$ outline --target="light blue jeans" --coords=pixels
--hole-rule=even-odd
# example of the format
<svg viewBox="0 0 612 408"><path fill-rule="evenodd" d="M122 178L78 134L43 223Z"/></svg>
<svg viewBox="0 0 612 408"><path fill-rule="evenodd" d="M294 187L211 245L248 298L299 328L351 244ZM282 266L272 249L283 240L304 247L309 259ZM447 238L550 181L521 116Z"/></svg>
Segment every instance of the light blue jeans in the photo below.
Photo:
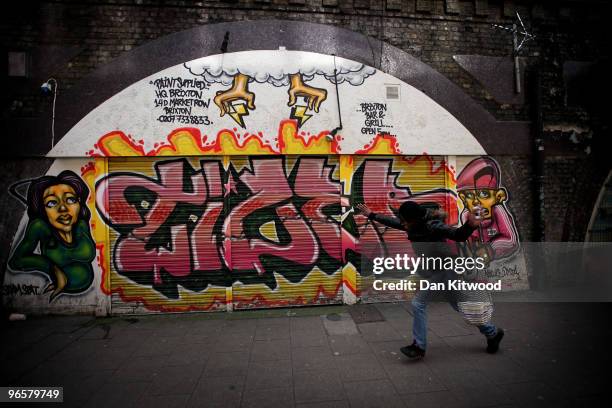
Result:
<svg viewBox="0 0 612 408"><path fill-rule="evenodd" d="M413 323L413 338L419 348L426 350L427 344L427 315L426 311L429 295L429 291L419 291L413 299L412 301ZM494 337L497 333L497 329L494 325L489 323L481 326L477 326L480 332L488 338ZM458 309L456 300L452 299L448 299L448 301L455 311L459 311Z"/></svg>

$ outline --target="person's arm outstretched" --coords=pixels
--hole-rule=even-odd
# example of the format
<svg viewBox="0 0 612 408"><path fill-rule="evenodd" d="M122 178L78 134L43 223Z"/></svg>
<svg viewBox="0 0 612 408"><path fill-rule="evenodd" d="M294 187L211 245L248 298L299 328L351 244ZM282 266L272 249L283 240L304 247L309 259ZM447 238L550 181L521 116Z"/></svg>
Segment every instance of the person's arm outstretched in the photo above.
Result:
<svg viewBox="0 0 612 408"><path fill-rule="evenodd" d="M437 236L459 242L466 241L472 234L476 228L480 225L481 221L480 216L476 210L475 212L469 212L465 223L459 227L452 227L439 220L430 221L427 226L431 233Z"/></svg>
<svg viewBox="0 0 612 408"><path fill-rule="evenodd" d="M378 222L388 227L396 229L405 230L399 219L400 218L373 213L364 203L360 203L355 206L359 212L360 212L370 220Z"/></svg>

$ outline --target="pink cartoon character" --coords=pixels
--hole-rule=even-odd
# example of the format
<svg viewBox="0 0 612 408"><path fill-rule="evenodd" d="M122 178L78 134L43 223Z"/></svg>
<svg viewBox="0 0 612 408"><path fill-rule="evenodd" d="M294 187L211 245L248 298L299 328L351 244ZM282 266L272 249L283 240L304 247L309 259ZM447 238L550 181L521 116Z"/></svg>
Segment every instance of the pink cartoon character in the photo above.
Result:
<svg viewBox="0 0 612 408"><path fill-rule="evenodd" d="M508 198L507 190L500 185L500 171L497 162L488 157L480 157L471 161L460 173L457 180L457 188L458 194L464 205L464 209L461 215L461 222L465 223L470 212L479 209L482 222L468 240L470 252L475 256L483 257L488 265L490 261L512 256L519 248L519 242L518 235L513 218L505 204Z"/></svg>

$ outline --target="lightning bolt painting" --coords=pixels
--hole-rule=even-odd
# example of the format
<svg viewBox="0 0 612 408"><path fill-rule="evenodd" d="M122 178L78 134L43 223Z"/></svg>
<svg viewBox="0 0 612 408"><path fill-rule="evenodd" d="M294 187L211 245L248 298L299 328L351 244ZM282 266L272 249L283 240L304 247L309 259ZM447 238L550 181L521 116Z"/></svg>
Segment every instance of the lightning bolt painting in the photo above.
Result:
<svg viewBox="0 0 612 408"><path fill-rule="evenodd" d="M306 121L312 117L312 115L308 114L307 111L307 106L294 105L291 110L290 119L294 119L297 120L297 124L298 128L302 128L301 127Z"/></svg>
<svg viewBox="0 0 612 408"><path fill-rule="evenodd" d="M244 121L243 116L249 116L249 111L244 103L239 103L234 105L229 104L229 114L236 123L243 128L246 128Z"/></svg>

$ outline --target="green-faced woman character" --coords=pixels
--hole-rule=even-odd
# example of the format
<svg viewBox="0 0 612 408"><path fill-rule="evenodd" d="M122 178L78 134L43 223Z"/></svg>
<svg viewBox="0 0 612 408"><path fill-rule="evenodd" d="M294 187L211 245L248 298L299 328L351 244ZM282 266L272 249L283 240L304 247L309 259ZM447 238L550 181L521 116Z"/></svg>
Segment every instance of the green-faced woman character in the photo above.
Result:
<svg viewBox="0 0 612 408"><path fill-rule="evenodd" d="M13 252L9 261L9 267L16 271L38 271L46 275L50 281L43 293L51 292L50 302L63 293L75 294L84 292L91 286L94 276L92 265L96 252L95 244L90 232L89 224L90 212L86 204L90 189L79 176L72 171L66 170L55 176L44 176L31 181L27 193L27 209L29 220L25 235Z"/></svg>

